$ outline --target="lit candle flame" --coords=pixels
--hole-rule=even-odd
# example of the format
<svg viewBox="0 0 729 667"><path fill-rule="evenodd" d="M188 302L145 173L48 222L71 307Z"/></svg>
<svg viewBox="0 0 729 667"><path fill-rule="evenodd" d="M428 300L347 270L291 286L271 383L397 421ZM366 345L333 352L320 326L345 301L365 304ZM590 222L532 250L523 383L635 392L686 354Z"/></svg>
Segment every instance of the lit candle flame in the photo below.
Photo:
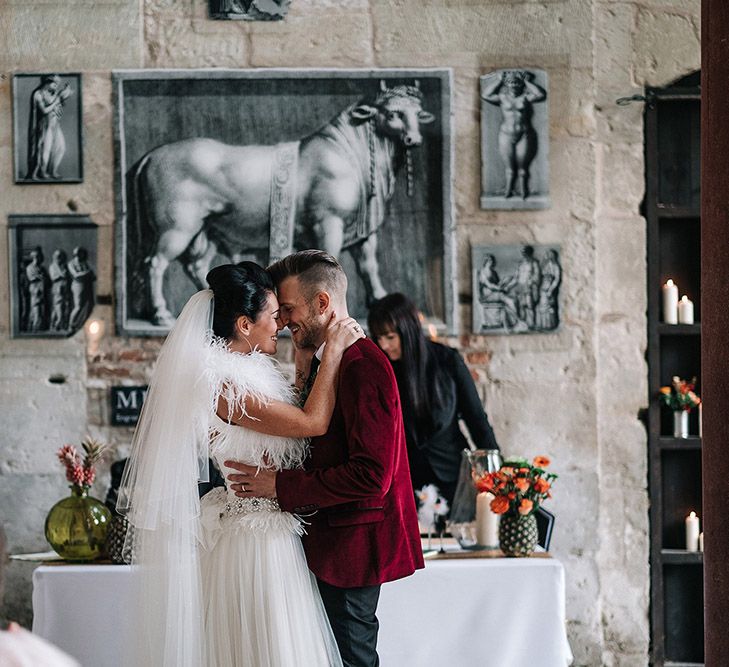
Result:
<svg viewBox="0 0 729 667"><path fill-rule="evenodd" d="M672 279L668 279L666 283L666 286L673 286L673 284L674 284Z"/></svg>

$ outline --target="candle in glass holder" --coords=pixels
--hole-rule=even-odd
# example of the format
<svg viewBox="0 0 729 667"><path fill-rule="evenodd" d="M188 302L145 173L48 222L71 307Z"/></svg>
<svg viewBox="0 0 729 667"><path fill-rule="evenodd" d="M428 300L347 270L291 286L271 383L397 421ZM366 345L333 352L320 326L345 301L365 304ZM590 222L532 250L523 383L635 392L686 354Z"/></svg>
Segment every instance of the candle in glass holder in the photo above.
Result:
<svg viewBox="0 0 729 667"><path fill-rule="evenodd" d="M694 305L692 301L691 302L685 294L678 303L678 322L681 324L694 324Z"/></svg>
<svg viewBox="0 0 729 667"><path fill-rule="evenodd" d="M492 512L490 506L491 501L496 497L488 492L482 492L477 494L476 503L476 536L477 542L480 546L491 549L498 548L499 544L498 534L499 516Z"/></svg>
<svg viewBox="0 0 729 667"><path fill-rule="evenodd" d="M672 279L668 279L666 283L662 288L663 320L665 323L674 324L678 324L678 287L674 283Z"/></svg>
<svg viewBox="0 0 729 667"><path fill-rule="evenodd" d="M698 551L699 541L699 519L694 511L691 511L688 517L687 515L685 522L686 540L686 550L692 552Z"/></svg>

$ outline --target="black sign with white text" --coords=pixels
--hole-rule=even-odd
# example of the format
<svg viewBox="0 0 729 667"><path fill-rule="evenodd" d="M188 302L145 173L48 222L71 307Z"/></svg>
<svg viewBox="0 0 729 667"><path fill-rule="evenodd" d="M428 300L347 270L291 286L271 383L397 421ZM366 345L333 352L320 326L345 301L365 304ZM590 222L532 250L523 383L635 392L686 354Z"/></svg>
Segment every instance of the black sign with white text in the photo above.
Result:
<svg viewBox="0 0 729 667"><path fill-rule="evenodd" d="M136 424L140 414L143 403L146 397L148 387L146 386L119 386L111 387L111 424L115 426L132 426Z"/></svg>

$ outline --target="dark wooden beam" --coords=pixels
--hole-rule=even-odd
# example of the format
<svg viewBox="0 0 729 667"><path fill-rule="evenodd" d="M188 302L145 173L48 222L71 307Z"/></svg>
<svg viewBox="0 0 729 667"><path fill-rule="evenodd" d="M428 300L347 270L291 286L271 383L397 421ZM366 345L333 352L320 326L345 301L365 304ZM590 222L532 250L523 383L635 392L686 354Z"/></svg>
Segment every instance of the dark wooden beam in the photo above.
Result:
<svg viewBox="0 0 729 667"><path fill-rule="evenodd" d="M701 236L702 248L701 275L703 436L702 472L703 486L705 645L705 664L709 667L724 667L729 665L729 637L726 632L729 615L729 528L727 521L729 506L729 349L729 3L725 0L702 0L701 151Z"/></svg>

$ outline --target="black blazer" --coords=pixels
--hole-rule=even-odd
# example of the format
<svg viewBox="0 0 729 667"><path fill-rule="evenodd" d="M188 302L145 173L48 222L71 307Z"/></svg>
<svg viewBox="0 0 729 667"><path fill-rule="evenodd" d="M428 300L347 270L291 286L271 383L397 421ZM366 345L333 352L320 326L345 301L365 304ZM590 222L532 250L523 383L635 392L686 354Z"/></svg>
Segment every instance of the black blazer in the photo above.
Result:
<svg viewBox="0 0 729 667"><path fill-rule="evenodd" d="M463 420L474 443L479 449L499 449L494 433L469 371L457 350L435 342L427 341L428 359L426 369L428 385L431 390L431 399L433 426L427 433L418 434L415 427L415 420L412 406L404 391L400 391L406 435L409 447L422 450L434 472L443 482L455 482L458 478L461 461L461 451L469 446L459 427L459 419ZM437 368L440 372L440 395L437 400L433 398ZM399 365L396 361L393 365L400 385L401 378Z"/></svg>

